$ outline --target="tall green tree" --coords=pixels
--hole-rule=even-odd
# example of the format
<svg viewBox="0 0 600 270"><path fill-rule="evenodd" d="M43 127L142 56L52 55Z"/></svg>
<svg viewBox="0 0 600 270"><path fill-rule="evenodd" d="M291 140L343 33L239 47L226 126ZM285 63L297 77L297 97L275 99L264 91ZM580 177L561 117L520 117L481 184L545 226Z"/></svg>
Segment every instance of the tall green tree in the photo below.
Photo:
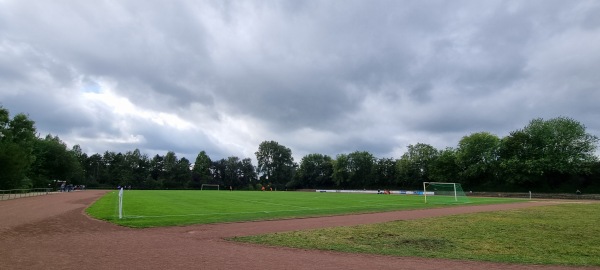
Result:
<svg viewBox="0 0 600 270"><path fill-rule="evenodd" d="M15 143L9 142L0 142L0 189L10 189L30 187L25 181L26 175L30 167L30 155Z"/></svg>
<svg viewBox="0 0 600 270"><path fill-rule="evenodd" d="M255 154L257 158L257 172L261 177L261 181L263 185L272 185L276 188L283 189L288 182L292 181L295 168L295 164L292 155L292 151L288 148L274 141L264 141L259 145L259 149Z"/></svg>
<svg viewBox="0 0 600 270"><path fill-rule="evenodd" d="M191 163L187 158L183 157L179 159L177 163L173 173L174 175L174 182L176 183L176 187L179 188L187 188L186 184L190 181L192 176L191 169Z"/></svg>
<svg viewBox="0 0 600 270"><path fill-rule="evenodd" d="M11 119L8 109L0 107L0 189L27 188L33 185L31 181L27 176L31 166L35 160L33 152L36 140L37 140L36 134L35 123L23 114L18 114Z"/></svg>
<svg viewBox="0 0 600 270"><path fill-rule="evenodd" d="M241 162L241 184L242 186L246 185L250 187L254 188L254 183L256 182L257 178L256 169L252 162L250 158L243 158ZM241 186L239 187L233 187L236 188L241 188Z"/></svg>
<svg viewBox="0 0 600 270"><path fill-rule="evenodd" d="M332 158L326 155L314 153L304 156L301 161L298 169L296 173L298 181L295 188L325 188L334 186L333 178L333 162Z"/></svg>
<svg viewBox="0 0 600 270"><path fill-rule="evenodd" d="M34 121L29 119L27 115L23 114L16 114L13 118L9 123L10 134L13 141L25 147L31 148L37 139L36 130Z"/></svg>
<svg viewBox="0 0 600 270"><path fill-rule="evenodd" d="M125 156L121 153L110 152L106 151L103 157L105 164L105 168L106 178L105 177L106 183L112 187L130 185L132 178L131 171L130 171L126 162Z"/></svg>
<svg viewBox="0 0 600 270"><path fill-rule="evenodd" d="M348 154L349 164L349 173L350 183L352 187L357 188L367 188L375 186L374 169L375 161L375 157L370 153L366 151L356 151Z"/></svg>
<svg viewBox="0 0 600 270"><path fill-rule="evenodd" d="M160 155L156 154L150 161L150 177L146 182L146 186L151 189L159 189L163 187L163 182L165 178L164 157Z"/></svg>
<svg viewBox="0 0 600 270"><path fill-rule="evenodd" d="M381 158L376 160L374 171L374 177L375 181L373 187L379 188L390 189L397 186L398 176L398 172L396 168L396 160L389 158Z"/></svg>
<svg viewBox="0 0 600 270"><path fill-rule="evenodd" d="M333 162L333 180L337 188L343 188L351 186L350 181L350 174L351 170L349 157L348 154L338 154Z"/></svg>
<svg viewBox="0 0 600 270"><path fill-rule="evenodd" d="M565 117L559 117L548 120L538 119L532 120L525 128L513 132L502 140L501 153L501 166L504 172L504 177L512 184L527 188L549 189L553 190L564 185L564 181L570 176L579 175L586 175L590 173L591 164L598 161L594 154L598 143L598 137L587 133L584 125L573 119Z"/></svg>
<svg viewBox="0 0 600 270"><path fill-rule="evenodd" d="M407 150L397 162L397 167L401 186L405 188L418 188L422 186L422 182L431 181L430 175L430 171L439 154L438 150L429 144L418 143L415 145L409 145Z"/></svg>
<svg viewBox="0 0 600 270"><path fill-rule="evenodd" d="M177 165L179 160L175 153L169 150L164 157L163 167L164 171L163 177L163 184L165 188L176 188L180 186L177 178L178 174L178 170Z"/></svg>
<svg viewBox="0 0 600 270"><path fill-rule="evenodd" d="M87 185L89 177L87 175L87 171L90 167L88 163L88 155L85 153L83 151L79 145L75 145L71 148L70 152L74 157L77 164L75 164L75 170L72 174L72 177L76 184L83 184Z"/></svg>
<svg viewBox="0 0 600 270"><path fill-rule="evenodd" d="M252 164L250 159L246 158L241 160L236 156L232 156L225 159L219 160L213 163L211 170L213 173L213 183L216 184L223 185L227 189L230 187L234 189L245 189L256 180L256 175L255 168Z"/></svg>
<svg viewBox="0 0 600 270"><path fill-rule="evenodd" d="M241 160L236 156L231 156L224 160L224 164L223 181L226 189L230 187L238 189L243 186L247 186L244 180L243 164Z"/></svg>
<svg viewBox="0 0 600 270"><path fill-rule="evenodd" d="M210 158L205 151L201 151L197 156L193 166L192 175L192 181L189 186L192 188L199 189L202 184L206 184L211 182L212 175L211 171L212 162Z"/></svg>
<svg viewBox="0 0 600 270"><path fill-rule="evenodd" d="M33 187L47 187L54 180L68 181L69 184L81 184L83 175L81 166L75 155L69 150L64 142L62 142L58 136L53 136L49 134L42 140L37 140L34 149L34 154L36 158L29 175L32 180Z"/></svg>
<svg viewBox="0 0 600 270"><path fill-rule="evenodd" d="M456 182L461 183L462 181L460 177L460 170L457 161L456 150L452 148L446 148L446 149L439 151L437 158L433 161L429 171L430 175L429 177L431 181L438 182Z"/></svg>
<svg viewBox="0 0 600 270"><path fill-rule="evenodd" d="M465 186L472 188L477 187L486 187L491 188L496 186L499 158L500 138L488 132L474 133L468 136L464 136L459 142L456 154L458 164L461 170L461 182Z"/></svg>
<svg viewBox="0 0 600 270"><path fill-rule="evenodd" d="M90 156L89 157L87 163L89 167L87 169L87 174L89 178L88 185L91 187L95 187L100 186L98 185L104 181L101 180L104 174L104 163L103 156L97 153Z"/></svg>
<svg viewBox="0 0 600 270"><path fill-rule="evenodd" d="M132 185L133 188L145 188L145 181L149 173L149 160L147 155L141 153L139 149L134 149L136 150L126 152L124 156L126 169L129 170L129 182L123 184L128 185Z"/></svg>
<svg viewBox="0 0 600 270"><path fill-rule="evenodd" d="M9 123L10 121L10 116L9 111L1 106L0 107L0 139L1 139L5 138L8 134Z"/></svg>
<svg viewBox="0 0 600 270"><path fill-rule="evenodd" d="M210 184L216 184L224 186L226 182L227 174L227 163L226 159L219 159L221 160L214 161L212 162L211 171L212 173L211 180Z"/></svg>
<svg viewBox="0 0 600 270"><path fill-rule="evenodd" d="M349 154L341 154L336 157L333 168L333 180L338 188L357 188L361 189L374 186L374 180L373 176L375 159L373 155L365 151L356 151Z"/></svg>

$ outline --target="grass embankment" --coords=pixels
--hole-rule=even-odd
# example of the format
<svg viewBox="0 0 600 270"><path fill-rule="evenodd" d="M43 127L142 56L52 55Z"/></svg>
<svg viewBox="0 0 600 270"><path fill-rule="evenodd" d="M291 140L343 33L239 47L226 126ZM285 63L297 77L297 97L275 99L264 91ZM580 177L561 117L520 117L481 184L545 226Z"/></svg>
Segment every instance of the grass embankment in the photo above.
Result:
<svg viewBox="0 0 600 270"><path fill-rule="evenodd" d="M274 192L214 191L124 191L123 206L123 219L118 219L118 192L114 191L109 193L86 210L91 216L118 224L131 227L151 227L230 222L274 219L373 212L429 208L436 207L448 207L448 204L423 204L423 196L409 195L390 195L304 192ZM513 199L483 198L469 198L471 204L486 204L517 201Z"/></svg>
<svg viewBox="0 0 600 270"><path fill-rule="evenodd" d="M399 256L408 256L503 262L525 264L552 264L586 266L600 266L600 203L566 203L558 205L523 209L501 212L481 213L406 221L400 221L377 224L293 232L235 238L236 241L309 249L329 250L356 253L366 253Z"/></svg>

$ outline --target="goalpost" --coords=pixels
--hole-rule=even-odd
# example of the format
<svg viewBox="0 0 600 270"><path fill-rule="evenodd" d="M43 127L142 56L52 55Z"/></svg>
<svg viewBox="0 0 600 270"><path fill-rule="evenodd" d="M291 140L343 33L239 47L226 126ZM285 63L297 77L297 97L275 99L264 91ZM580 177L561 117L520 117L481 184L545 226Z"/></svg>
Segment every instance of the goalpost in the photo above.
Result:
<svg viewBox="0 0 600 270"><path fill-rule="evenodd" d="M424 200L427 204L429 198L429 202L446 204L451 203L468 203L469 201L467 197L462 188L460 183L433 182L423 182L423 190Z"/></svg>
<svg viewBox="0 0 600 270"><path fill-rule="evenodd" d="M123 215L122 216L123 204L123 187L121 187L119 192L118 195L118 213L119 219L122 219Z"/></svg>
<svg viewBox="0 0 600 270"><path fill-rule="evenodd" d="M220 190L220 185L216 184L202 184L201 186L201 190Z"/></svg>

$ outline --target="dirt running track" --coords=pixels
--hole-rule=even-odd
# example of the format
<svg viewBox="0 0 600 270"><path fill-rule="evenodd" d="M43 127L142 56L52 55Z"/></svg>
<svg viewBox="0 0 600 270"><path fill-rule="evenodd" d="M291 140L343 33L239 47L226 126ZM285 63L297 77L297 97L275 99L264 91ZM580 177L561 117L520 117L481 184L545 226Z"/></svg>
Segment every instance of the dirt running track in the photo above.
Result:
<svg viewBox="0 0 600 270"><path fill-rule="evenodd" d="M520 208L548 204L552 202L531 202L515 204L484 206L471 206L446 209L416 210L369 214L286 220L187 226L166 228L134 229L117 226L90 218L84 213L84 209L107 191L86 191L55 194L4 201L0 201L0 269L215 269L462 269L589 269L593 268L502 264L465 261L349 254L333 252L269 247L225 241L225 237L325 227L353 225L466 213Z"/></svg>

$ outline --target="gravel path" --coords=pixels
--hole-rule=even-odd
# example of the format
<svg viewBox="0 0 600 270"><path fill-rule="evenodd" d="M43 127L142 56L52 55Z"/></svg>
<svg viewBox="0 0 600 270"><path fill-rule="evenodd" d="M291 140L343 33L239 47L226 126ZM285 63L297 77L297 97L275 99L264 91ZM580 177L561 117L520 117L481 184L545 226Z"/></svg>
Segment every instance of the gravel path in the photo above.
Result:
<svg viewBox="0 0 600 270"><path fill-rule="evenodd" d="M164 228L134 229L122 227L90 218L84 213L84 209L108 191L87 190L82 192L62 193L4 201L0 201L0 269L216 269L449 269L557 269L599 269L595 268L504 264L467 261L353 254L261 246L227 241L222 239L227 237L337 226L345 226L457 214L521 208L554 203L549 201L542 201L500 205L470 206L441 209L417 210L343 216L203 225Z"/></svg>

